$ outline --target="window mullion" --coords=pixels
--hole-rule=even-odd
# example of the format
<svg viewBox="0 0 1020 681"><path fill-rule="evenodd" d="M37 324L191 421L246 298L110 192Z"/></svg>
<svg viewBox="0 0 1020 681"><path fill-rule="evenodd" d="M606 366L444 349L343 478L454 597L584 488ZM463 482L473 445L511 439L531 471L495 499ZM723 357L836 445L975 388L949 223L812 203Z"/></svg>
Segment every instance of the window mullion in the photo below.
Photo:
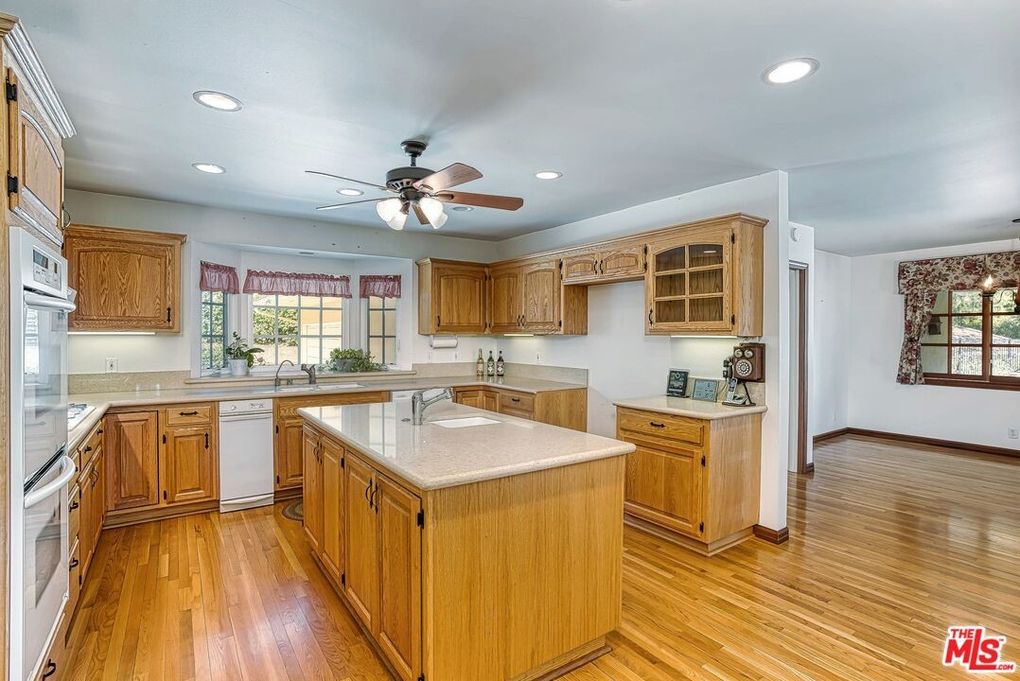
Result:
<svg viewBox="0 0 1020 681"><path fill-rule="evenodd" d="M990 380L991 374L991 346L992 328L991 319L992 301L991 297L986 296L982 298L982 378L985 380Z"/></svg>

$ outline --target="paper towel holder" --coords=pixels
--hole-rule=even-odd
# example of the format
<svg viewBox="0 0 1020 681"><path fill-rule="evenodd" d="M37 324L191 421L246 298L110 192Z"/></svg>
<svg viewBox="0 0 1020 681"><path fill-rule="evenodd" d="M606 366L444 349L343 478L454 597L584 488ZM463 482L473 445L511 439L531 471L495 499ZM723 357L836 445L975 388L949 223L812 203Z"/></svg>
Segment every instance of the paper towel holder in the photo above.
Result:
<svg viewBox="0 0 1020 681"><path fill-rule="evenodd" d="M458 337L442 336L438 337L434 335L430 337L430 347L433 349L441 349L454 348L458 347Z"/></svg>

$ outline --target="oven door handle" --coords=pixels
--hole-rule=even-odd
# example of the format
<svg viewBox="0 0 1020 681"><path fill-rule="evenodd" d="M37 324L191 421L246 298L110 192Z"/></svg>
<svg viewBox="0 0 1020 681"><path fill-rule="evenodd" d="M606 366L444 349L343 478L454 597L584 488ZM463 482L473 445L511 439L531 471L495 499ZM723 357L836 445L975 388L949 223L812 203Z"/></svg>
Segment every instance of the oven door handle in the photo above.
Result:
<svg viewBox="0 0 1020 681"><path fill-rule="evenodd" d="M39 307L52 308L72 312L76 309L75 304L61 299L50 296L42 295L30 292L24 292L24 298L25 304L32 307Z"/></svg>
<svg viewBox="0 0 1020 681"><path fill-rule="evenodd" d="M77 471L74 461L65 454L59 461L61 472L59 476L54 480L38 489L26 494L24 500L24 508L29 509L60 490L73 478Z"/></svg>

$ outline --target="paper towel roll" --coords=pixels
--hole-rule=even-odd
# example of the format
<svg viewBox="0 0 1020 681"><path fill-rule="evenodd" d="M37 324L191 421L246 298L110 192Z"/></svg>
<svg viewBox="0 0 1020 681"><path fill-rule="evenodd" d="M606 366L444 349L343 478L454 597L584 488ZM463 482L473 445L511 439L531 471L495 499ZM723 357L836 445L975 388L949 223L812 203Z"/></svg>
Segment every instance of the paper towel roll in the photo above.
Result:
<svg viewBox="0 0 1020 681"><path fill-rule="evenodd" d="M430 342L430 347L434 349L447 348L456 348L458 345L458 337L440 337L432 336Z"/></svg>

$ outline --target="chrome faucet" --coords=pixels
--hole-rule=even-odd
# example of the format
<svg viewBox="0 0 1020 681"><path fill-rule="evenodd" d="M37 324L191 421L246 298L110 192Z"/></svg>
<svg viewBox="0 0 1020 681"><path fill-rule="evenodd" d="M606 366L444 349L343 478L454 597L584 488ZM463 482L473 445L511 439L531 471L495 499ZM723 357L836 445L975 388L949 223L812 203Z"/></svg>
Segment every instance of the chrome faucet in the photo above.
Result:
<svg viewBox="0 0 1020 681"><path fill-rule="evenodd" d="M279 388L281 385L281 380L279 376L280 372L285 364L289 364L293 367L295 366L294 362L288 359L282 361L279 365L275 376L274 383L274 388ZM292 379L287 379L287 384L292 385L293 381Z"/></svg>
<svg viewBox="0 0 1020 681"><path fill-rule="evenodd" d="M453 399L453 394L451 388L444 388L440 393L428 399L424 398L425 390L416 391L412 396L412 407L413 425L422 425L425 409L434 404L444 399Z"/></svg>
<svg viewBox="0 0 1020 681"><path fill-rule="evenodd" d="M302 363L300 366L301 370L308 374L309 378L309 385L314 385L317 383L316 368L316 364L306 364Z"/></svg>

